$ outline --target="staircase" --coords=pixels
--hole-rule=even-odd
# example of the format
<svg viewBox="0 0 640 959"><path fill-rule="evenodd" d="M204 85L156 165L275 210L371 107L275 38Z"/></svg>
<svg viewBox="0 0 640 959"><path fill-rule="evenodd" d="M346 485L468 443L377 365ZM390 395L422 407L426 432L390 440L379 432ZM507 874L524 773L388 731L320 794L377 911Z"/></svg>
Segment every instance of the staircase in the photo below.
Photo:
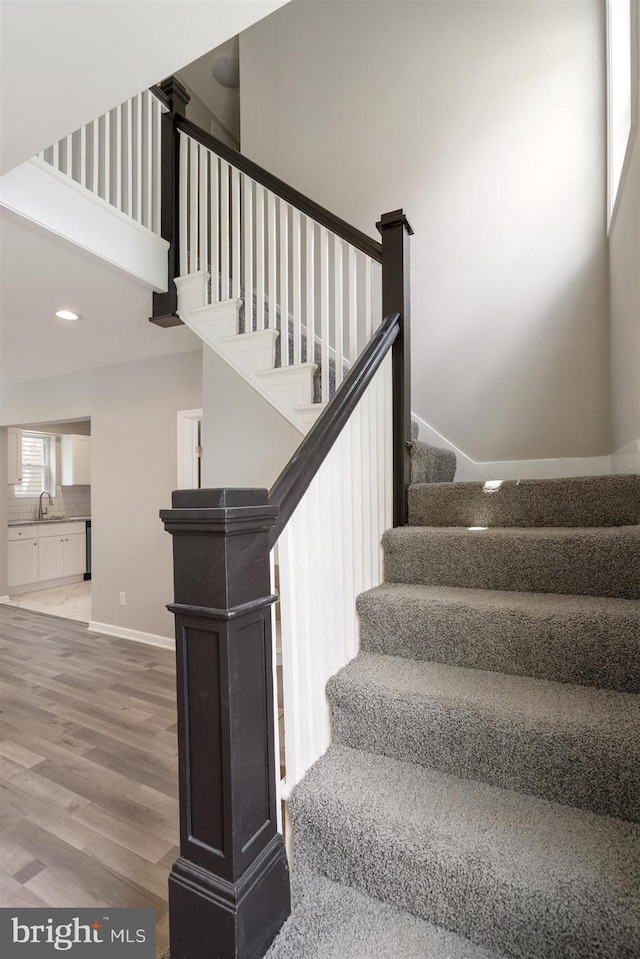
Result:
<svg viewBox="0 0 640 959"><path fill-rule="evenodd" d="M534 959L629 959L640 955L640 602L640 476L611 476L547 481L414 485L410 491L410 526L389 531L384 535L385 583L358 597L362 652L328 682L334 742L294 791L289 804L295 833L294 910L268 954L270 959L484 959L501 956Z"/></svg>

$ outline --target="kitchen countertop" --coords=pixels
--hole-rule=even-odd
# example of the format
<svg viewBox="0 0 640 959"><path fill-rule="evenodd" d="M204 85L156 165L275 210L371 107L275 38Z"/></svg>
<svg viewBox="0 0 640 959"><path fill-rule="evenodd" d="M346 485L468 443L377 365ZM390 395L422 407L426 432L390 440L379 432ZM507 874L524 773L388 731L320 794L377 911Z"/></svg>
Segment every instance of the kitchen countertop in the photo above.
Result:
<svg viewBox="0 0 640 959"><path fill-rule="evenodd" d="M52 525L57 523L78 522L85 522L91 520L91 516L68 516L52 519L35 520L25 521L15 521L7 523L8 527L15 527L39 525Z"/></svg>

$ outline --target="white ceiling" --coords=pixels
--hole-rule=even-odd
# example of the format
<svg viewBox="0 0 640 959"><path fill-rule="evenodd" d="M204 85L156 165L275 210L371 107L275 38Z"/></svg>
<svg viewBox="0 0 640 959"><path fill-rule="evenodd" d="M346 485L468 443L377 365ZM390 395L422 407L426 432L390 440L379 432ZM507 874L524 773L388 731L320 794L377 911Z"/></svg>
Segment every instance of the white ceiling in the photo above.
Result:
<svg viewBox="0 0 640 959"><path fill-rule="evenodd" d="M93 0L2 0L0 7L0 113L2 128L0 172L5 172L125 100L179 70L282 5L285 0Z"/></svg>
<svg viewBox="0 0 640 959"><path fill-rule="evenodd" d="M19 218L4 214L0 218L0 381L2 386L145 358L198 349L201 341L186 327L162 329L149 322L153 296L149 289L96 257L85 253ZM83 316L78 322L61 321L52 314L60 308L69 308Z"/></svg>

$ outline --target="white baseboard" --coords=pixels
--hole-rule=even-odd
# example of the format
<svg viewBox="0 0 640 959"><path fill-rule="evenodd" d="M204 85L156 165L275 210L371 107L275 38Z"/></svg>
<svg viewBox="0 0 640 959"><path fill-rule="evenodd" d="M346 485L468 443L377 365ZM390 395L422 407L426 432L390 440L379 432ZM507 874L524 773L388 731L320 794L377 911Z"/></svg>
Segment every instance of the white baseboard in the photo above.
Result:
<svg viewBox="0 0 640 959"><path fill-rule="evenodd" d="M640 473L640 437L613 453L611 458L612 462L612 472L617 474L624 473Z"/></svg>
<svg viewBox="0 0 640 959"><path fill-rule="evenodd" d="M0 604L6 604L10 602L10 598L7 594L6 596L0 596Z"/></svg>
<svg viewBox="0 0 640 959"><path fill-rule="evenodd" d="M611 455L587 457L577 457L485 462L476 462L413 412L412 417L419 424L419 437L421 441L453 451L457 458L457 468L455 478L457 482L474 481L524 479L550 479L575 476L606 475L613 473L627 473L640 472L640 439Z"/></svg>
<svg viewBox="0 0 640 959"><path fill-rule="evenodd" d="M515 480L522 479L553 479L566 477L607 475L611 474L611 455L602 456L513 461L495 462L483 462L477 465L481 467L491 479Z"/></svg>
<svg viewBox="0 0 640 959"><path fill-rule="evenodd" d="M44 580L40 580L29 584L22 584L11 587L12 591L11 595L19 595L23 593L46 590L46 589L83 582L84 578L84 574L75 574L70 576Z"/></svg>
<svg viewBox="0 0 640 959"><path fill-rule="evenodd" d="M118 638L122 638L136 642L172 650L175 649L175 639L141 631L93 621L88 624L88 632L102 634Z"/></svg>

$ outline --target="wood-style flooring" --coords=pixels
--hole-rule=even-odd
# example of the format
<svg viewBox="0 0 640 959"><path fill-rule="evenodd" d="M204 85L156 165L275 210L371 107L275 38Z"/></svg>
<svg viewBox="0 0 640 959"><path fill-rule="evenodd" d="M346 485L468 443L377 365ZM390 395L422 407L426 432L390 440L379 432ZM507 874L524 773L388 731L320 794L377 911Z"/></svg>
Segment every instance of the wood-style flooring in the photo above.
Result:
<svg viewBox="0 0 640 959"><path fill-rule="evenodd" d="M150 906L156 908L158 954L168 946L167 877L178 850L177 762L174 657L173 652L112 637L89 634L83 624L0 605L0 906Z"/></svg>

